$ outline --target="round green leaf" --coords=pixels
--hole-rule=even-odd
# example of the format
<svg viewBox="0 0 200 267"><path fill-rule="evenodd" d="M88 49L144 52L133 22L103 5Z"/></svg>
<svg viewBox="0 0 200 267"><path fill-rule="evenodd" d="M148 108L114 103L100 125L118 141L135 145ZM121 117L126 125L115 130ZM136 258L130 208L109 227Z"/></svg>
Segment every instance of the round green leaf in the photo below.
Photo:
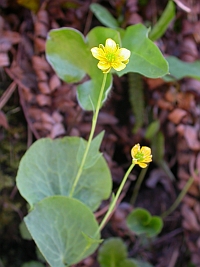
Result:
<svg viewBox="0 0 200 267"><path fill-rule="evenodd" d="M59 195L69 196L80 163L77 160L77 153L80 152L80 148L87 142L78 137L65 137L61 139L52 140L48 138L41 139L37 141L30 147L21 160L17 176L17 186L21 194L29 203L31 207L36 203L48 196ZM85 164L90 167L84 169L78 183L75 189L73 197L78 199L84 203L93 210L96 210L99 206L102 200L108 198L111 192L111 178L110 171L103 157L99 152L95 152L100 154L93 166L91 163L91 158L96 155L90 153L88 156L88 163Z"/></svg>
<svg viewBox="0 0 200 267"><path fill-rule="evenodd" d="M53 197L49 197L36 204L34 208L25 218L25 222L34 240L47 261L51 267L64 267L69 266L78 262L94 252L101 240L99 240L98 225L93 214L89 208L79 201L75 199L61 196L55 196ZM87 241L89 237L92 241L91 242ZM88 238L84 237L88 235Z"/></svg>
<svg viewBox="0 0 200 267"><path fill-rule="evenodd" d="M161 232L163 225L162 219L160 217L156 216L151 216L151 215L147 210L140 208L136 208L128 215L127 220L127 224L131 231L135 232L138 235L144 234L149 237L151 237L155 236Z"/></svg>
<svg viewBox="0 0 200 267"><path fill-rule="evenodd" d="M90 57L89 51L85 42L82 34L77 30L70 28L60 28L62 29L51 30L48 35L46 46L46 55L47 59L57 73L59 77L65 81L70 83L79 81L85 76L87 68L87 62L86 58Z"/></svg>
<svg viewBox="0 0 200 267"><path fill-rule="evenodd" d="M41 263L36 261L32 261L24 263L21 267L43 267L45 266Z"/></svg>
<svg viewBox="0 0 200 267"><path fill-rule="evenodd" d="M131 56L127 65L125 69L116 73L120 76L126 73L131 72L137 72L145 76L152 78L156 78L161 77L169 73L168 63L165 59L157 46L148 38L148 34L149 30L145 26L141 24L137 24L128 27L122 39L122 46L130 50L131 52Z"/></svg>
<svg viewBox="0 0 200 267"><path fill-rule="evenodd" d="M70 28L60 28L62 29L51 30L49 33L46 45L46 55L47 59L60 78L69 83L80 82L87 73L91 79L88 81L81 84L77 87L78 91L78 99L79 103L83 109L88 110L94 110L97 104L99 93L103 79L103 74L101 70L97 66L98 62L92 55L90 50L92 46L99 45L100 40L94 45L88 44L88 39L85 40L83 35L78 31L74 29ZM112 79L111 74L108 74L107 80L104 93L102 104L104 103L107 97L112 85ZM110 32L114 31L113 35L114 34L119 36L119 33L117 31L110 29L111 30L106 30L104 36ZM99 34L97 29L96 33ZM92 34L93 36L97 35Z"/></svg>
<svg viewBox="0 0 200 267"><path fill-rule="evenodd" d="M92 11L101 23L106 26L112 28L117 28L119 27L119 23L118 22L111 14L108 10L99 4L97 3L92 3L90 6L91 11Z"/></svg>
<svg viewBox="0 0 200 267"><path fill-rule="evenodd" d="M192 62L186 62L179 59L175 57L171 56L170 56L165 59L167 60L169 65L170 74L168 77L168 75L162 78L165 80L168 81L178 80L183 78L186 77L194 78L195 79L200 80L200 62L199 60Z"/></svg>
<svg viewBox="0 0 200 267"><path fill-rule="evenodd" d="M104 242L99 250L98 257L98 261L101 267L108 267L112 266L113 267L119 267L119 263L127 258L127 250L125 245L121 239L119 238L110 238Z"/></svg>

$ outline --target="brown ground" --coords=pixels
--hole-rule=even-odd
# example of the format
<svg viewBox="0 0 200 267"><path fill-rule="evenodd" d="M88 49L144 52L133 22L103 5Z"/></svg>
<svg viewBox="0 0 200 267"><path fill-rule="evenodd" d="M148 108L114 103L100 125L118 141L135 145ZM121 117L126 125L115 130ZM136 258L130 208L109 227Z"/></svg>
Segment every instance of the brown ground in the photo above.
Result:
<svg viewBox="0 0 200 267"><path fill-rule="evenodd" d="M75 28L85 34L93 27L100 24L88 9L91 1L65 0L40 1L40 9L35 14L11 0L0 0L0 108L0 236L0 260L0 266L11 267L20 267L24 262L36 259L34 243L22 239L19 232L19 224L26 213L25 203L19 195L15 186L15 175L20 158L28 146L36 139L47 136L54 138L66 135L88 137L91 123L91 112L85 112L78 106L76 98L76 87L62 82L53 71L45 58L45 43L47 34L50 29L66 26ZM145 96L144 123L137 132L133 133L135 118L129 97L130 89L129 76L115 77L112 92L106 104L101 111L98 124L97 131L106 130L105 138L101 148L111 169L115 188L117 188L130 160L130 149L134 143L149 144L148 140L144 138L145 131L149 123L148 115L150 110L154 120L159 120L164 137L165 151L164 159L169 169L167 173L155 162L150 165L135 206L145 207L153 214L161 214L172 204L190 176L194 176L194 182L182 203L174 212L165 218L163 232L148 246L141 246L134 237L130 238L124 225L125 216L131 208L130 204L135 175L139 174L139 168L135 169L125 189L122 202L109 223L103 232L103 237L121 236L128 245L130 257L140 256L150 262L157 267L187 267L191 266L200 267L200 196L199 192L200 170L200 82L195 80L186 78L175 83L167 83L160 79L149 79L133 74L132 78L138 79ZM170 26L165 34L157 43L160 48L165 55L173 55L187 62L191 62L200 59L200 2L193 0L177 0L176 18ZM145 5L138 5L143 1L131 0L115 0L111 1L97 1L104 6L116 17L122 12L124 16L123 27L140 22L154 24L163 11L167 1L148 0ZM99 265L93 257L76 266L94 267ZM74 4L74 8L63 6L66 2ZM169 178L174 175L174 182ZM186 7L191 8L188 14Z"/></svg>

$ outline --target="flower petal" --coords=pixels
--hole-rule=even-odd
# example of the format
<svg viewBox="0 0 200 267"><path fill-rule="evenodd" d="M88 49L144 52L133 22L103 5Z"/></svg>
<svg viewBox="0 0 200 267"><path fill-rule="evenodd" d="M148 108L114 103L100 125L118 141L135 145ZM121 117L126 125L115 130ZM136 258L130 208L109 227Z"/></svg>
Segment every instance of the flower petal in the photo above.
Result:
<svg viewBox="0 0 200 267"><path fill-rule="evenodd" d="M151 149L149 147L143 146L142 148L141 146L141 152L145 155L143 156L147 156L151 155Z"/></svg>
<svg viewBox="0 0 200 267"><path fill-rule="evenodd" d="M112 51L113 52L116 50L117 46L115 42L115 41L110 38L109 37L106 41L105 46L105 50L108 52Z"/></svg>
<svg viewBox="0 0 200 267"><path fill-rule="evenodd" d="M146 168L147 166L147 164L143 162L138 162L137 164L142 168Z"/></svg>
<svg viewBox="0 0 200 267"><path fill-rule="evenodd" d="M122 49L119 49L119 56L121 61L125 61L128 60L131 54L131 53L128 49L124 48L120 48Z"/></svg>
<svg viewBox="0 0 200 267"><path fill-rule="evenodd" d="M111 68L110 64L106 61L99 61L98 65L97 65L99 69L103 70L102 71L107 73L107 70L110 70Z"/></svg>
<svg viewBox="0 0 200 267"><path fill-rule="evenodd" d="M132 158L135 158L135 156L140 150L140 146L141 145L137 144L134 146L133 147L131 150L131 154Z"/></svg>
<svg viewBox="0 0 200 267"><path fill-rule="evenodd" d="M119 71L123 70L126 66L125 64L119 61L115 62L114 61L111 65L115 70Z"/></svg>
<svg viewBox="0 0 200 267"><path fill-rule="evenodd" d="M94 57L99 60L101 60L105 58L105 54L103 50L103 49L97 47L93 47L91 50L93 57Z"/></svg>

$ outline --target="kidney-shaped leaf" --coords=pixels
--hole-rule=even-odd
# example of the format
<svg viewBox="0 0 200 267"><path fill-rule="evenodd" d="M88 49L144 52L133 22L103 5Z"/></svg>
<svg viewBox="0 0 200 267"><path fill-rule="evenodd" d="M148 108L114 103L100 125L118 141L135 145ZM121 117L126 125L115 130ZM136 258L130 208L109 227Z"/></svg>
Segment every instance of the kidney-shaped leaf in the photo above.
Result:
<svg viewBox="0 0 200 267"><path fill-rule="evenodd" d="M22 196L28 201L31 206L48 196L59 195L69 196L73 184L78 170L79 164L77 160L77 155L80 146L83 147L82 142L87 142L77 137L65 137L61 139L52 140L48 138L41 139L37 141L30 147L21 160L17 176L17 186ZM103 157L99 152L95 152L100 154L93 166L91 162L90 158L87 159L90 163L88 168L84 169L74 192L73 197L78 199L84 203L93 210L96 210L99 206L102 200L108 198L111 192L111 177L109 169ZM87 157L92 157L96 155L90 154Z"/></svg>
<svg viewBox="0 0 200 267"><path fill-rule="evenodd" d="M163 77L164 80L169 81L173 80L177 80L181 79L185 77L190 77L195 79L200 80L200 61L198 60L194 62L185 62L173 56L170 56L166 58L167 62L168 60L169 66L170 75Z"/></svg>
<svg viewBox="0 0 200 267"><path fill-rule="evenodd" d="M53 197L49 197L36 204L33 209L25 218L25 222L34 240L45 258L51 267L63 267L70 266L78 262L94 252L101 241L99 238L98 225L93 214L89 208L79 201L75 199L61 196L55 196ZM88 243L88 239L84 237L87 236L94 241Z"/></svg>
<svg viewBox="0 0 200 267"><path fill-rule="evenodd" d="M98 254L98 262L99 262L101 267L111 267L109 266L117 267L119 266L120 262L125 260L127 256L127 250L125 245L121 239L119 238L110 238L107 240L102 244Z"/></svg>
<svg viewBox="0 0 200 267"><path fill-rule="evenodd" d="M72 28L65 28L51 30L48 35L46 46L46 55L47 59L60 78L66 82L70 83L79 82L84 78L87 73L90 77L92 79L86 82L79 85L78 100L83 109L88 110L93 110L93 106L96 107L97 102L101 86L103 79L103 75L102 71L97 68L97 61L92 55L88 45L83 35L79 31ZM109 90L110 90L112 83L112 79L109 73L106 85L102 103L104 102ZM87 91L84 90L87 88Z"/></svg>
<svg viewBox="0 0 200 267"><path fill-rule="evenodd" d="M118 73L119 77L128 72L137 72L143 75L151 78L155 78L160 77L165 75L169 72L168 68L168 64L167 62L158 48L148 37L149 30L142 24L136 24L138 25L129 26L126 30L125 34L122 38L122 46L130 50L131 52L131 56L126 68Z"/></svg>
<svg viewBox="0 0 200 267"><path fill-rule="evenodd" d="M151 237L155 236L161 232L163 226L163 222L161 218L157 216L151 216L151 215L147 210L140 208L136 208L128 215L127 220L127 224L131 231L135 232L138 235L144 234L149 237Z"/></svg>

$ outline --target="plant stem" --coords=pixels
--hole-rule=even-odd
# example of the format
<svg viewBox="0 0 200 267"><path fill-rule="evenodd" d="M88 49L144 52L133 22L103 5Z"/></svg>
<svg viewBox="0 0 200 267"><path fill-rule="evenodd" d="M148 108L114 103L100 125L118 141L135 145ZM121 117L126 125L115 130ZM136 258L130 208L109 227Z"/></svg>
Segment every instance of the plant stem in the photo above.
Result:
<svg viewBox="0 0 200 267"><path fill-rule="evenodd" d="M137 180L134 188L132 198L131 196L130 204L133 205L134 205L138 195L141 185L143 181L149 165L144 169L142 169L139 176Z"/></svg>
<svg viewBox="0 0 200 267"><path fill-rule="evenodd" d="M98 231L100 232L104 226L107 220L113 211L114 209L121 192L122 192L122 190L130 173L135 165L136 164L131 164L129 168L124 176L124 177L116 194L116 195L112 201L108 210L99 227Z"/></svg>
<svg viewBox="0 0 200 267"><path fill-rule="evenodd" d="M102 85L100 91L98 100L95 112L94 112L92 120L92 124L90 133L89 138L87 142L86 148L80 165L75 179L71 190L69 196L72 197L74 193L76 187L82 173L84 165L86 161L86 160L89 150L94 134L94 133L96 126L99 113L99 111L101 107L103 94L105 87L107 77L107 73L106 72L103 76L103 80Z"/></svg>
<svg viewBox="0 0 200 267"><path fill-rule="evenodd" d="M186 194L192 184L194 180L194 178L192 177L190 177L185 186L180 193L175 201L168 210L162 213L161 216L164 219L166 217L176 209L182 200L183 198Z"/></svg>

